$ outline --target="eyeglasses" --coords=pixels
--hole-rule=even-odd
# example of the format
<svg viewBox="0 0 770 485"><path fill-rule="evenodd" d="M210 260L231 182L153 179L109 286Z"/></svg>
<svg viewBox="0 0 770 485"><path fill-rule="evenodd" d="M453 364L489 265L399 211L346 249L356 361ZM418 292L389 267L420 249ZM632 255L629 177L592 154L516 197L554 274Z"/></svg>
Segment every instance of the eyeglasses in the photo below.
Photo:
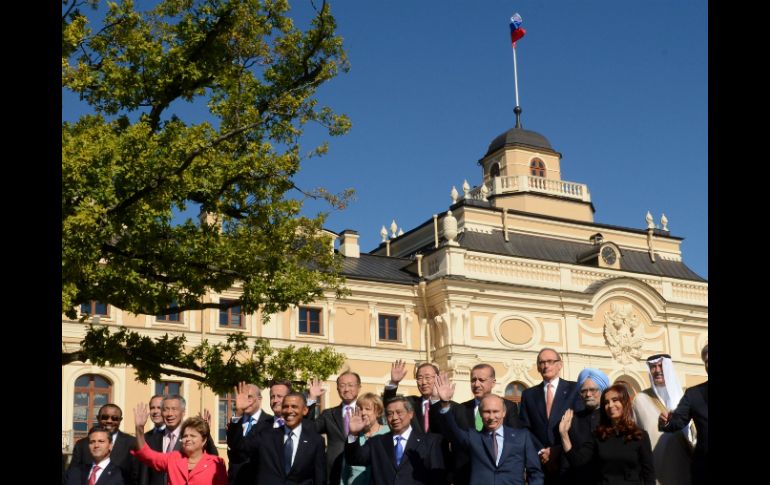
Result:
<svg viewBox="0 0 770 485"><path fill-rule="evenodd" d="M555 359L557 360L542 360L537 362L538 366L542 366L547 365L549 366L561 361L560 359Z"/></svg>
<svg viewBox="0 0 770 485"><path fill-rule="evenodd" d="M400 417L398 418L405 416L407 413L407 411L402 410L399 410L395 411L387 411L385 416L389 418L395 416L393 415Z"/></svg>
<svg viewBox="0 0 770 485"><path fill-rule="evenodd" d="M120 422L123 418L120 416L104 415L100 415L98 420L107 421L111 421Z"/></svg>
<svg viewBox="0 0 770 485"><path fill-rule="evenodd" d="M584 389L581 389L580 392L581 395L594 394L598 393L601 390L598 388L588 388Z"/></svg>

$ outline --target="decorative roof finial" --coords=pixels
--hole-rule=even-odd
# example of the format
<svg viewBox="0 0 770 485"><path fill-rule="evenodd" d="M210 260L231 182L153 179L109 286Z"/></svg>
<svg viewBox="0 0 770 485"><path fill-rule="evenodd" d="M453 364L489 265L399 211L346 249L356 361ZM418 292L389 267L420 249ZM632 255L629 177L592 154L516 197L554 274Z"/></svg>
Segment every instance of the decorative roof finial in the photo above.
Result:
<svg viewBox="0 0 770 485"><path fill-rule="evenodd" d="M385 242L387 239L388 233L384 225L383 225L380 231L380 235L382 239L381 243L382 242Z"/></svg>
<svg viewBox="0 0 770 485"><path fill-rule="evenodd" d="M450 191L450 195L452 202L452 204L455 204L457 201L459 194L455 186L452 186L451 193Z"/></svg>
<svg viewBox="0 0 770 485"><path fill-rule="evenodd" d="M515 128L521 129L522 128L521 119L522 108L520 106L516 106L513 110L516 116L516 123Z"/></svg>
<svg viewBox="0 0 770 485"><path fill-rule="evenodd" d="M399 237L403 235L404 233L403 229L401 228L400 227L397 235Z"/></svg>
<svg viewBox="0 0 770 485"><path fill-rule="evenodd" d="M660 222L662 227L662 230L668 232L667 223L668 225L668 220L664 213L662 214Z"/></svg>
<svg viewBox="0 0 770 485"><path fill-rule="evenodd" d="M647 229L654 229L655 227L653 217L649 211L647 211L645 218L647 225Z"/></svg>
<svg viewBox="0 0 770 485"><path fill-rule="evenodd" d="M394 218L390 226L391 236L391 238L395 238L396 236L396 232L398 228Z"/></svg>

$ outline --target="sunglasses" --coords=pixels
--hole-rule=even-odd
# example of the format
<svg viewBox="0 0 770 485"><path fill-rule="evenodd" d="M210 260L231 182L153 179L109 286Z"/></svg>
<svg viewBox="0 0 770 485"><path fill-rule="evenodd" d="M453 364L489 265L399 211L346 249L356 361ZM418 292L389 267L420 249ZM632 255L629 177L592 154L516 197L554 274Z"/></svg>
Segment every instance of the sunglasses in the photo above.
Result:
<svg viewBox="0 0 770 485"><path fill-rule="evenodd" d="M101 415L100 414L99 419L105 421L111 421L120 422L123 418L119 416L105 415Z"/></svg>

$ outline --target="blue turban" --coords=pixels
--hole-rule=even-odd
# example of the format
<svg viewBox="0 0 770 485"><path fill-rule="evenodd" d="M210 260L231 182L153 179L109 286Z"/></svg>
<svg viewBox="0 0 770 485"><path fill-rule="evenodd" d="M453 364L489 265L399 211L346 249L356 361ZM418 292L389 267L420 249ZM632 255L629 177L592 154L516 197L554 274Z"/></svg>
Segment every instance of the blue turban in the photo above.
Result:
<svg viewBox="0 0 770 485"><path fill-rule="evenodd" d="M597 369L593 368L585 368L579 373L578 378L578 387L581 388L585 380L589 378L599 387L600 391L604 391L609 385L609 379L607 375L603 372Z"/></svg>

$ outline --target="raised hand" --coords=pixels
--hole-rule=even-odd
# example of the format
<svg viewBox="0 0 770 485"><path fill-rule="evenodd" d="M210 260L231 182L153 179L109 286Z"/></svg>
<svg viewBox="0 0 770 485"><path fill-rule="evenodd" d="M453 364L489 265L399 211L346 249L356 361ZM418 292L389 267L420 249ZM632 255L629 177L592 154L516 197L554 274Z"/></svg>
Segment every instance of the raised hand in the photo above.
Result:
<svg viewBox="0 0 770 485"><path fill-rule="evenodd" d="M455 384L450 381L446 372L444 371L439 374L436 378L434 386L435 390L435 394L439 396L442 401L450 401L453 396L455 389Z"/></svg>
<svg viewBox="0 0 770 485"><path fill-rule="evenodd" d="M406 365L404 361L399 359L394 362L391 367L391 383L398 384L405 377L406 373Z"/></svg>
<svg viewBox="0 0 770 485"><path fill-rule="evenodd" d="M203 414L199 413L199 416L203 418L206 422L208 425L210 429L211 427L211 415L208 409L203 409Z"/></svg>
<svg viewBox="0 0 770 485"><path fill-rule="evenodd" d="M323 388L320 380L316 378L317 379L312 379L308 391L308 398L318 401L325 391L325 389Z"/></svg>
<svg viewBox="0 0 770 485"><path fill-rule="evenodd" d="M242 381L234 388L234 392L236 396L235 401L235 412L236 416L240 417L244 414L245 410L252 402L248 395L248 387L247 383Z"/></svg>
<svg viewBox="0 0 770 485"><path fill-rule="evenodd" d="M561 419L559 423L559 430L560 434L568 433L569 429L570 429L574 413L572 409L567 409Z"/></svg>
<svg viewBox="0 0 770 485"><path fill-rule="evenodd" d="M365 427L365 422L361 414L361 410L356 407L350 417L349 426L349 434L355 436L359 434Z"/></svg>
<svg viewBox="0 0 770 485"><path fill-rule="evenodd" d="M149 411L145 403L138 403L134 410L135 426L143 429L148 419L149 415Z"/></svg>

